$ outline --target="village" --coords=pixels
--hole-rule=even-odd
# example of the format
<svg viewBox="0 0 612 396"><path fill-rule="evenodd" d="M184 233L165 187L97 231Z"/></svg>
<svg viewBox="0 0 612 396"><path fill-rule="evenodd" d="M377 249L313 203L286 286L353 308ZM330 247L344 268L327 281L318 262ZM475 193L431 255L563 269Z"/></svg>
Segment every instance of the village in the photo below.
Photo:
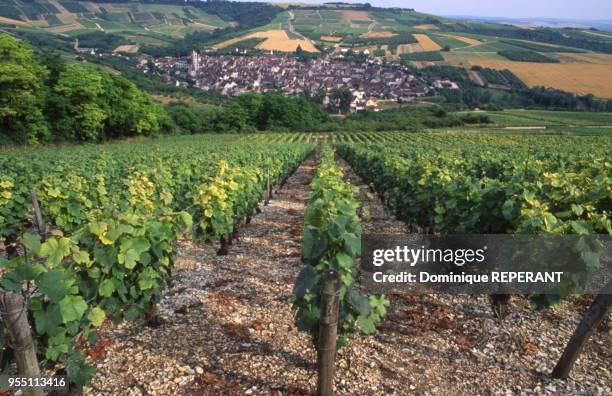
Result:
<svg viewBox="0 0 612 396"><path fill-rule="evenodd" d="M249 92L265 93L270 92L280 92L286 95L314 94L322 92L326 95L323 104L329 101L328 94L336 90L348 90L352 93L351 112L369 109L376 111L380 109L379 101L411 102L420 97L431 95L436 88L458 89L458 84L443 77L433 77L429 80L410 74L409 69L399 65L384 66L378 59L370 58L362 63L357 63L329 57L303 61L295 57L268 55L247 56L233 55L201 55L193 50L190 57L165 57L152 60L141 59L139 66L145 73L158 73L165 81L178 85L193 85L205 91L216 91L228 96L235 96Z"/></svg>

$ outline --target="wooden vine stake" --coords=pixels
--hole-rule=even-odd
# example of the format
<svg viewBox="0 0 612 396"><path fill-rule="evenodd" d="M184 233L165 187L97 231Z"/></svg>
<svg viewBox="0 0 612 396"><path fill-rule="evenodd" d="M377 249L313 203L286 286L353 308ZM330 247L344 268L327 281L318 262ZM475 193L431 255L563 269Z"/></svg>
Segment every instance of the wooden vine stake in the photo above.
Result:
<svg viewBox="0 0 612 396"><path fill-rule="evenodd" d="M270 174L270 170L269 165L267 165L266 170L266 197L264 202L264 206L266 206L268 205L271 198L271 193Z"/></svg>
<svg viewBox="0 0 612 396"><path fill-rule="evenodd" d="M26 303L23 295L19 293L0 291L0 320L6 329L15 360L17 364L18 373L20 376L37 377L40 373L32 332L29 324ZM45 232L45 224L43 220L35 190L31 189L31 196L38 229L43 239ZM23 395L30 396L41 396L44 394L41 388L22 388ZM10 259L17 255L16 249L12 252L8 252L8 258Z"/></svg>
<svg viewBox="0 0 612 396"><path fill-rule="evenodd" d="M319 330L317 347L318 353L318 373L317 396L329 396L333 395L333 382L335 371L336 343L337 343L337 329L339 313L339 296L340 280L338 272L331 270L326 270L322 276L323 282L321 304L321 316L319 322Z"/></svg>
<svg viewBox="0 0 612 396"><path fill-rule="evenodd" d="M46 226L42 214L38 200L36 190L31 188L30 192L31 194L31 198L35 214L36 221L39 234L44 239L46 235Z"/></svg>
<svg viewBox="0 0 612 396"><path fill-rule="evenodd" d="M612 294L598 294L589 308L582 317L581 321L575 331L567 345L562 355L552 373L552 378L557 378L564 379L568 377L575 362L589 338L593 332L606 316L612 304ZM610 281L604 290L608 290L611 286Z"/></svg>
<svg viewBox="0 0 612 396"><path fill-rule="evenodd" d="M9 292L0 292L0 308L3 321L9 337L17 365L19 376L35 377L40 376L39 365L37 359L32 333L27 318L27 311L24 298L21 294ZM23 395L30 396L41 396L44 394L41 388L22 388Z"/></svg>

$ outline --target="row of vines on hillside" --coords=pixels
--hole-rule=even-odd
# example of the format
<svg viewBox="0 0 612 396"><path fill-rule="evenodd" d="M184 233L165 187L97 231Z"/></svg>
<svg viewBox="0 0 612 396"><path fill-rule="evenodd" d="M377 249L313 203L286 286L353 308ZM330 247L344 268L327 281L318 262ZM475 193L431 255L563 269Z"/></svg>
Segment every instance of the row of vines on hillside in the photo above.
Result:
<svg viewBox="0 0 612 396"><path fill-rule="evenodd" d="M496 148L486 145L486 137L479 146L467 140L455 139L453 148L448 142L440 144L434 141L400 148L338 144L338 151L375 190L400 219L410 224L419 231L447 234L612 234L610 215L612 208L612 166L609 155L603 150L586 146L581 152L579 147L568 147L551 150L551 145L529 148L523 145L503 145L503 138L499 139L501 144ZM549 305L567 296L547 295L535 299L538 304ZM589 252L583 252L586 266L593 265L588 262ZM600 254L600 248L593 246L593 253Z"/></svg>
<svg viewBox="0 0 612 396"><path fill-rule="evenodd" d="M38 349L49 368L56 362L61 363L73 384L83 387L93 375L93 369L86 364L82 350L97 340L96 329L108 318L114 321L133 320L147 314L171 280L171 271L177 255L175 241L194 232L197 238L207 241L216 241L227 236L254 211L262 197L266 183L275 184L288 177L312 150L314 146L259 143L241 144L234 138L221 139L206 146L193 139L179 139L148 147L137 144L114 146L107 150L80 148L66 151L60 160L55 152L42 150L27 161L16 161L14 157L0 161L0 234L7 249L7 258L0 258L0 292L24 293L29 322L33 324ZM29 197L30 189L37 191L43 216L49 228L40 235L31 234L34 215Z"/></svg>
<svg viewBox="0 0 612 396"><path fill-rule="evenodd" d="M374 333L376 326L386 312L389 302L384 296L365 296L356 289L357 268L355 260L361 251L361 225L357 210L359 205L354 188L351 183L343 180L343 173L336 163L334 157L334 151L328 146L324 146L315 178L312 182L309 202L305 214L301 257L304 265L297 278L293 293L296 322L299 329L311 332L316 345L318 338L321 298L323 284L322 275L326 270L333 270L339 273L340 283L339 293L338 348L346 344L350 335L358 331L368 334Z"/></svg>

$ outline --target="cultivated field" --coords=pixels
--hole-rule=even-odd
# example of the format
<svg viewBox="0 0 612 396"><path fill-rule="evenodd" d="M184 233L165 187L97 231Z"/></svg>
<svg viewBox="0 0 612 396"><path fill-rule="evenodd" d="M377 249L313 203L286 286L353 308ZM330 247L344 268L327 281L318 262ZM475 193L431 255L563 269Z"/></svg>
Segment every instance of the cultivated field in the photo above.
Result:
<svg viewBox="0 0 612 396"><path fill-rule="evenodd" d="M368 20L372 20L371 19L369 15L368 12L364 11L341 11L341 13L344 19L351 23Z"/></svg>
<svg viewBox="0 0 612 396"><path fill-rule="evenodd" d="M290 39L286 31L278 29L279 30L271 30L256 32L229 40L223 42L215 45L216 48L224 48L226 47L248 39L257 38L262 38L266 39L255 47L259 49L271 51L295 52L299 45L304 51L311 52L318 52L318 50L310 40L306 39Z"/></svg>
<svg viewBox="0 0 612 396"><path fill-rule="evenodd" d="M1 14L4 11L0 5L0 23L8 23L22 26L26 25L43 29L49 32L76 35L92 31L103 31L120 35L127 38L127 34L153 34L175 38L179 38L188 33L200 30L211 30L230 25L216 16L208 14L195 7L164 4L148 4L132 2L126 3L101 3L49 0L19 1L18 6L24 21L19 21L8 15ZM138 40L138 44L148 44L145 40Z"/></svg>
<svg viewBox="0 0 612 396"><path fill-rule="evenodd" d="M399 55L419 52L423 52L424 50L421 44L402 44L397 46L397 52Z"/></svg>
<svg viewBox="0 0 612 396"><path fill-rule="evenodd" d="M323 41L334 42L338 42L342 41L342 37L334 36L322 36L319 38Z"/></svg>
<svg viewBox="0 0 612 396"><path fill-rule="evenodd" d="M526 84L531 87L542 86L583 94L591 93L597 97L612 98L612 64L606 64L567 63L553 64L519 62L496 60L490 60L470 59L468 65L477 65L498 70L509 69Z"/></svg>
<svg viewBox="0 0 612 396"><path fill-rule="evenodd" d="M50 32L57 33L65 33L73 31L82 29L86 29L86 27L81 24L77 22L73 22L75 23L71 23L59 26L56 26L45 29L46 30Z"/></svg>
<svg viewBox="0 0 612 396"><path fill-rule="evenodd" d="M395 33L388 31L380 31L376 32L372 31L374 32L369 32L361 34L360 37L367 38L387 38L395 36L397 36L397 33Z"/></svg>
<svg viewBox="0 0 612 396"><path fill-rule="evenodd" d="M418 24L420 25L415 25L414 28L424 30L439 30L438 26L431 24Z"/></svg>
<svg viewBox="0 0 612 396"><path fill-rule="evenodd" d="M424 34L413 34L413 36L417 39L419 43L422 47L424 51L438 51L442 49L439 45L428 36Z"/></svg>
<svg viewBox="0 0 612 396"><path fill-rule="evenodd" d="M559 59L564 63L581 63L602 64L606 64L612 66L612 54L590 53L565 53L562 52L558 53L553 53L553 55Z"/></svg>
<svg viewBox="0 0 612 396"><path fill-rule="evenodd" d="M444 52L442 53L446 61L450 65L454 66L471 67L470 62L475 62L487 60L489 61L493 61L497 60L502 61L506 59L494 52L470 52L452 51L450 52Z"/></svg>
<svg viewBox="0 0 612 396"><path fill-rule="evenodd" d="M483 42L472 38L447 34L440 34L443 36L455 39L465 43L473 46L483 44Z"/></svg>
<svg viewBox="0 0 612 396"><path fill-rule="evenodd" d="M112 51L115 53L121 53L119 52L126 53L134 53L138 52L139 48L139 46L137 45L123 45L119 46Z"/></svg>

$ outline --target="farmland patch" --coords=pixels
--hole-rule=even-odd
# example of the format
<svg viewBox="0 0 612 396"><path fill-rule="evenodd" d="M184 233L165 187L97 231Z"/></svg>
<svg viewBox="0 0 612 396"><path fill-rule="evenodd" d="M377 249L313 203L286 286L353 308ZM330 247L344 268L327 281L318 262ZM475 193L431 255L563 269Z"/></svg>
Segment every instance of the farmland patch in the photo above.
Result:
<svg viewBox="0 0 612 396"><path fill-rule="evenodd" d="M420 43L419 45L418 43L416 44L404 44L398 45L397 49L397 53L400 55L405 54L416 53L425 51L424 50Z"/></svg>
<svg viewBox="0 0 612 396"><path fill-rule="evenodd" d="M464 43L470 45L474 46L483 44L483 42L472 38L461 36L452 35L446 34L440 34L443 36L455 39Z"/></svg>
<svg viewBox="0 0 612 396"><path fill-rule="evenodd" d="M370 16L369 16L368 12L364 11L342 11L341 13L345 20L352 23L367 20L371 20Z"/></svg>
<svg viewBox="0 0 612 396"><path fill-rule="evenodd" d="M319 38L323 41L334 42L338 42L342 41L342 37L334 36L322 36Z"/></svg>
<svg viewBox="0 0 612 396"><path fill-rule="evenodd" d="M115 53L134 53L138 52L139 48L139 46L137 45L121 45L119 46L112 51Z"/></svg>
<svg viewBox="0 0 612 396"><path fill-rule="evenodd" d="M442 49L436 42L431 39L428 35L424 34L413 34L414 38L418 40L419 44L423 47L424 51L438 51Z"/></svg>
<svg viewBox="0 0 612 396"><path fill-rule="evenodd" d="M214 46L217 48L224 48L228 46L233 45L243 40L255 38L263 38L266 39L255 48L271 51L295 52L299 45L304 51L311 52L318 52L318 50L310 40L306 39L290 39L285 30L269 30L268 31L256 32L243 36L222 42Z"/></svg>
<svg viewBox="0 0 612 396"><path fill-rule="evenodd" d="M554 88L570 92L575 92L581 94L592 94L598 97L612 98L612 68L610 64L563 63L555 64L538 63L507 61L472 59L467 63L498 70L509 69L526 84L531 87L541 86Z"/></svg>
<svg viewBox="0 0 612 396"><path fill-rule="evenodd" d="M437 26L433 24L418 24L420 25L415 25L414 28L422 30L439 30L438 26Z"/></svg>
<svg viewBox="0 0 612 396"><path fill-rule="evenodd" d="M396 36L399 34L388 31L381 31L379 32L369 32L361 34L360 37L367 38L387 38Z"/></svg>
<svg viewBox="0 0 612 396"><path fill-rule="evenodd" d="M553 54L562 62L565 63L580 63L603 64L607 64L612 65L612 54L588 53L570 53L561 52Z"/></svg>

